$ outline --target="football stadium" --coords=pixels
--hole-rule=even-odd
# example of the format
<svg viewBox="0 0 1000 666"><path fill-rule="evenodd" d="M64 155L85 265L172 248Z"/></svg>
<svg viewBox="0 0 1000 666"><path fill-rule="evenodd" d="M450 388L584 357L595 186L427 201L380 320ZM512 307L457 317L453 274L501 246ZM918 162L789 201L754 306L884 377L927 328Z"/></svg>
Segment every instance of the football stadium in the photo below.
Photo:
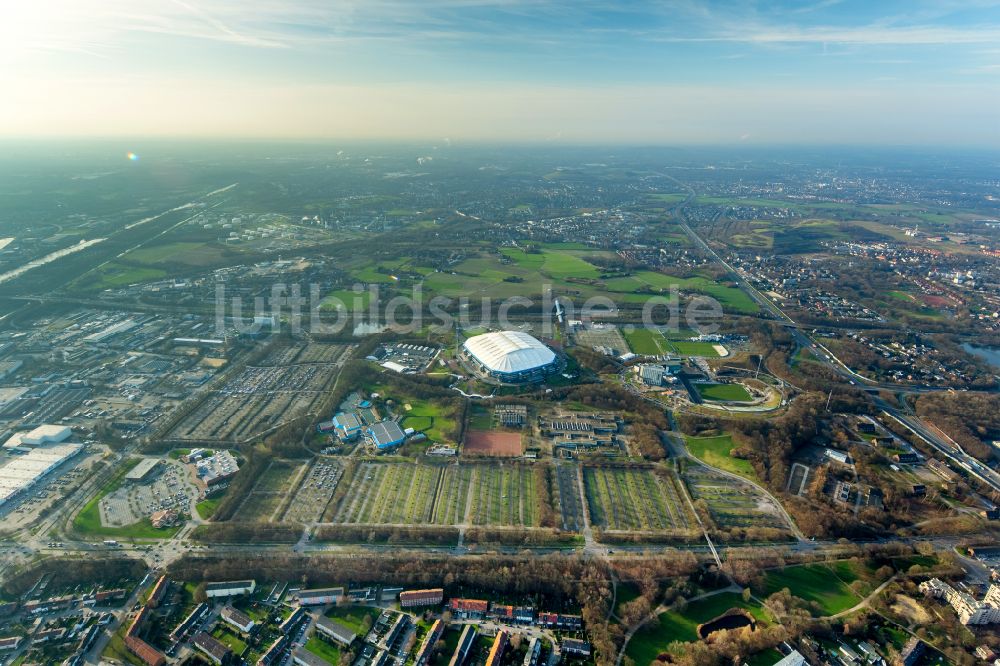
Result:
<svg viewBox="0 0 1000 666"><path fill-rule="evenodd" d="M534 337L524 332L512 331L498 331L472 337L465 341L462 348L465 357L484 375L506 383L517 383L537 381L558 370L558 358L554 352Z"/></svg>

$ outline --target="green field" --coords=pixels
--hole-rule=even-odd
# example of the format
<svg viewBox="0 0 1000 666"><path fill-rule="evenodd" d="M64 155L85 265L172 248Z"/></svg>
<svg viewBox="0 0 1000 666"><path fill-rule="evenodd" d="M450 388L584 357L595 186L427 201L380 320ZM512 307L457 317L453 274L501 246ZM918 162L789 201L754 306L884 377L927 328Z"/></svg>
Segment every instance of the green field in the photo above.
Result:
<svg viewBox="0 0 1000 666"><path fill-rule="evenodd" d="M405 428L412 428L425 434L430 441L437 442L453 442L452 434L457 430L457 423L455 418L444 409L430 401L414 399L409 399L404 403L399 403L398 407L403 415L401 426ZM404 409L406 404L410 406L409 410Z"/></svg>
<svg viewBox="0 0 1000 666"><path fill-rule="evenodd" d="M670 643L677 641L690 642L698 639L697 630L698 625L713 619L733 608L745 609L759 621L769 621L766 612L754 602L744 602L741 595L725 592L689 603L683 611L668 611L658 615L658 621L649 623L636 632L626 648L626 654L637 664L649 664L654 662L660 654L668 651Z"/></svg>
<svg viewBox="0 0 1000 666"><path fill-rule="evenodd" d="M365 606L349 605L351 606L337 606L327 609L325 613L326 616L337 621L360 635L362 633L365 622L365 618L368 618L368 626L370 626L378 616L380 611L376 608Z"/></svg>
<svg viewBox="0 0 1000 666"><path fill-rule="evenodd" d="M751 402L753 398L747 389L743 385L736 383L731 384L695 384L696 389L701 397L706 400L729 402Z"/></svg>
<svg viewBox="0 0 1000 666"><path fill-rule="evenodd" d="M217 497L219 498L207 499L197 503L196 508L199 515L202 519L207 520L213 516L218 506L221 501L221 497Z"/></svg>
<svg viewBox="0 0 1000 666"><path fill-rule="evenodd" d="M686 436L685 440L689 451L697 458L714 467L748 478L756 480L756 473L749 461L731 457L730 452L735 446L730 435L720 435L711 437L696 437Z"/></svg>
<svg viewBox="0 0 1000 666"><path fill-rule="evenodd" d="M817 605L815 615L832 615L851 608L859 602L860 598L850 589L849 584L858 579L849 562L838 562L830 564L813 564L793 566L771 571L766 574L763 587L755 593L762 598L786 588L795 596Z"/></svg>
<svg viewBox="0 0 1000 666"><path fill-rule="evenodd" d="M319 636L315 635L308 639L304 647L309 652L325 660L334 666L338 666L341 655L338 647L322 639Z"/></svg>
<svg viewBox="0 0 1000 666"><path fill-rule="evenodd" d="M647 328L638 328L632 331L624 331L623 334L627 342L633 353L641 355L654 356L664 355L669 351L666 346L666 341L662 334L653 329Z"/></svg>

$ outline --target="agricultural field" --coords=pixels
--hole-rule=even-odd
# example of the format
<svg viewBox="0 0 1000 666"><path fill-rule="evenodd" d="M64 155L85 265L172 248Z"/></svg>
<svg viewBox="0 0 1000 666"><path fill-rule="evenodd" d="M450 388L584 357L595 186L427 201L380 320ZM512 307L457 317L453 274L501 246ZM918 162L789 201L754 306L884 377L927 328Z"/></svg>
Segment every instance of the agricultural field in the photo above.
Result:
<svg viewBox="0 0 1000 666"><path fill-rule="evenodd" d="M294 497L288 504L283 517L283 522L309 523L321 520L343 475L343 466L337 459L323 457L319 457L311 464Z"/></svg>
<svg viewBox="0 0 1000 666"><path fill-rule="evenodd" d="M560 519L560 528L566 531L582 531L584 527L584 517L580 491L578 469L576 465L559 464L554 467L555 476L554 483L554 498Z"/></svg>
<svg viewBox="0 0 1000 666"><path fill-rule="evenodd" d="M697 458L711 466L754 480L758 479L756 473L749 461L733 457L730 453L735 446L730 435L725 434L716 436L702 437L685 436L685 442L689 452Z"/></svg>
<svg viewBox="0 0 1000 666"><path fill-rule="evenodd" d="M745 528L764 528L787 529L788 525L778 509L771 500L761 494L747 483L723 476L700 465L688 465L684 473L684 480L693 499L705 501L713 520L720 529Z"/></svg>
<svg viewBox="0 0 1000 666"><path fill-rule="evenodd" d="M660 479L653 470L645 469L594 467L584 467L584 479L591 522L594 526L607 530L624 531L654 531L687 529L691 524L691 517L672 478Z"/></svg>
<svg viewBox="0 0 1000 666"><path fill-rule="evenodd" d="M536 503L533 471L531 467L518 465L476 465L471 487L472 491L470 520L473 524L491 526L537 526Z"/></svg>

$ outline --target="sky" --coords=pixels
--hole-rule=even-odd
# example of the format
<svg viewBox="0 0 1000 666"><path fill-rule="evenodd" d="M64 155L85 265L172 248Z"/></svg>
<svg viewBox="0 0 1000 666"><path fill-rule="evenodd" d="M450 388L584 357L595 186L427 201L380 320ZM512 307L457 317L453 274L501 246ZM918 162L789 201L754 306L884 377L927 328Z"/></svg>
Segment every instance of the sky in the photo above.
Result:
<svg viewBox="0 0 1000 666"><path fill-rule="evenodd" d="M1000 147L1000 0L807 0L802 2L569 0L0 0L0 137L174 137L423 140L611 144L806 144Z"/></svg>

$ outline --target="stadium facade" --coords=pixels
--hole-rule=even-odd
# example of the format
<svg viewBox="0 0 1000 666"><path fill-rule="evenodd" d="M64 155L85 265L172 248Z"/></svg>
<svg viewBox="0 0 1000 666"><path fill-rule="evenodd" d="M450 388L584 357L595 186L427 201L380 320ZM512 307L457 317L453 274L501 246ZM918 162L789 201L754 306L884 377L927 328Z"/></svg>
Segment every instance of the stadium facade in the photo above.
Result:
<svg viewBox="0 0 1000 666"><path fill-rule="evenodd" d="M463 343L462 349L465 356L482 374L507 383L518 383L538 381L558 370L559 364L557 355L544 344L529 334L518 331L498 331L471 337Z"/></svg>

